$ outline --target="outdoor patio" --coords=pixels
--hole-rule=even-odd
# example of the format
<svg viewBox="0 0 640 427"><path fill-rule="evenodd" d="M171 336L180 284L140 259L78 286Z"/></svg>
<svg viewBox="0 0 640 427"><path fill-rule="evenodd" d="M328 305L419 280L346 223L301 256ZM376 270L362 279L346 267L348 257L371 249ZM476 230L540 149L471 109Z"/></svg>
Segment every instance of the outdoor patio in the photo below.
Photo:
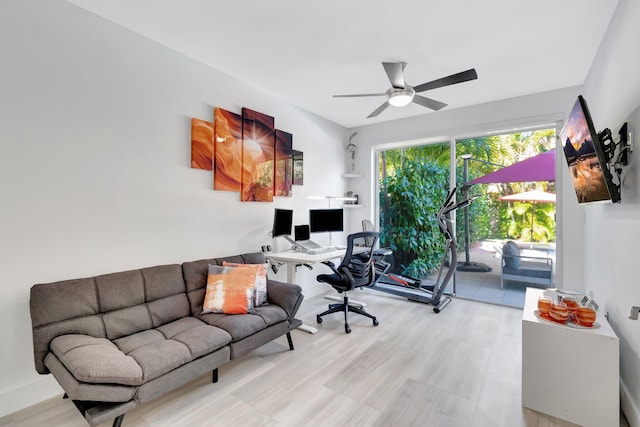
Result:
<svg viewBox="0 0 640 427"><path fill-rule="evenodd" d="M540 287L541 285L523 282L509 281L504 281L504 289L500 289L501 265L500 255L496 248L500 248L504 243L504 241L493 240L478 242L471 246L469 261L484 264L492 268L492 272L469 272L457 271L455 276L456 294L458 298L473 300L518 308L524 308L526 287ZM555 244L532 244L521 242L517 242L524 255L540 256L541 251L547 251L554 262L554 273L555 271ZM464 251L458 254L458 262L465 262ZM453 292L452 283L446 291Z"/></svg>

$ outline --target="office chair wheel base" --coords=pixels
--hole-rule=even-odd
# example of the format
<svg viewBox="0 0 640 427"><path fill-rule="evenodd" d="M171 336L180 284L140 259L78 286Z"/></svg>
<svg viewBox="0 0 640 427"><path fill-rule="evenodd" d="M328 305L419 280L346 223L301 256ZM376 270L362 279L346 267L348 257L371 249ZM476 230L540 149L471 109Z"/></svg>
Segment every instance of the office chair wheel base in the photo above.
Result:
<svg viewBox="0 0 640 427"><path fill-rule="evenodd" d="M345 324L345 333L347 334L351 333L351 329L348 324Z"/></svg>
<svg viewBox="0 0 640 427"><path fill-rule="evenodd" d="M374 326L378 326L379 325L379 321L375 318L373 320L373 324Z"/></svg>
<svg viewBox="0 0 640 427"><path fill-rule="evenodd" d="M321 324L323 321L322 317L318 316L317 316L316 320L318 324Z"/></svg>

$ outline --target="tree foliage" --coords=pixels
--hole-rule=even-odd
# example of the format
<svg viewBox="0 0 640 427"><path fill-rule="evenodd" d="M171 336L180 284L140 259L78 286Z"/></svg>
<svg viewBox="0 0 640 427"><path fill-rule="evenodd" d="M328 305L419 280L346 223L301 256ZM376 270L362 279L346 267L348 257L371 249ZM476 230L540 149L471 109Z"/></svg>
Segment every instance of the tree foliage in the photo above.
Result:
<svg viewBox="0 0 640 427"><path fill-rule="evenodd" d="M394 252L393 264L396 272L413 276L422 277L431 271L439 264L445 245L434 214L444 201L449 188L448 169L438 162L431 161L425 155L431 150L405 152L398 156L394 153L385 159L393 172L382 181L381 190L381 245L391 248Z"/></svg>

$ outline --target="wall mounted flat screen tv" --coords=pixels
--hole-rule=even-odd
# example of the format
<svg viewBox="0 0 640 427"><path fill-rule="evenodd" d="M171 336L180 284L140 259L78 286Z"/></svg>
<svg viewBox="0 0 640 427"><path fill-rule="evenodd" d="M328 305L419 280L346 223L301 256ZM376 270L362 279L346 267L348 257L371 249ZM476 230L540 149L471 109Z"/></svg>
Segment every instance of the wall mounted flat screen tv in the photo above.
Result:
<svg viewBox="0 0 640 427"><path fill-rule="evenodd" d="M609 201L620 202L620 193L619 188L613 181L598 135L595 130L586 102L583 97L579 96L575 103L567 120L560 134L566 161L568 165L576 195L579 203L588 203Z"/></svg>
<svg viewBox="0 0 640 427"><path fill-rule="evenodd" d="M310 232L338 232L343 231L343 209L317 209L309 211L309 220Z"/></svg>
<svg viewBox="0 0 640 427"><path fill-rule="evenodd" d="M274 219L272 231L272 237L285 236L291 235L292 230L293 210L281 209L276 208L274 214Z"/></svg>

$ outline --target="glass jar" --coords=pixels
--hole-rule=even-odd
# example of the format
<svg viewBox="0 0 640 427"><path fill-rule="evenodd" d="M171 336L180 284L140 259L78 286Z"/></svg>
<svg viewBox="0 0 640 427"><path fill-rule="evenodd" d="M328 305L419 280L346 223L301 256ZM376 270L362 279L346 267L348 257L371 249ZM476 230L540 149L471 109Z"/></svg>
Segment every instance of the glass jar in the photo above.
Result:
<svg viewBox="0 0 640 427"><path fill-rule="evenodd" d="M562 301L553 301L550 308L549 315L553 320L562 323L566 323L569 317L569 310L566 303Z"/></svg>

